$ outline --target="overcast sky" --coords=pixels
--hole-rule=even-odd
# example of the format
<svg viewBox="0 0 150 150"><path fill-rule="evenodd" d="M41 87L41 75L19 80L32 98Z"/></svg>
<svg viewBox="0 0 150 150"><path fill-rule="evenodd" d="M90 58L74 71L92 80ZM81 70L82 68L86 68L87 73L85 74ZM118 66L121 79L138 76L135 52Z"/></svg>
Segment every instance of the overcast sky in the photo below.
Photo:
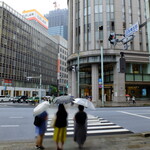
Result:
<svg viewBox="0 0 150 150"><path fill-rule="evenodd" d="M55 9L54 6L53 2L56 1L59 8L67 8L67 0L0 0L1 1L3 1L8 5L18 12L21 13L25 10L35 9L41 13L43 15L47 13L51 10L54 10Z"/></svg>

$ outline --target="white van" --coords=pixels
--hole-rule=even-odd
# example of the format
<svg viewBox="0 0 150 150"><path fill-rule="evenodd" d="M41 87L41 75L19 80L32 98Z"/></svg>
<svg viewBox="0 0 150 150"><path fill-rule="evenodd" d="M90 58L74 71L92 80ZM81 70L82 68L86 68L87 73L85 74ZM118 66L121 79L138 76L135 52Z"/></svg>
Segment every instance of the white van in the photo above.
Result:
<svg viewBox="0 0 150 150"><path fill-rule="evenodd" d="M11 101L11 98L8 96L0 96L0 102L6 102Z"/></svg>

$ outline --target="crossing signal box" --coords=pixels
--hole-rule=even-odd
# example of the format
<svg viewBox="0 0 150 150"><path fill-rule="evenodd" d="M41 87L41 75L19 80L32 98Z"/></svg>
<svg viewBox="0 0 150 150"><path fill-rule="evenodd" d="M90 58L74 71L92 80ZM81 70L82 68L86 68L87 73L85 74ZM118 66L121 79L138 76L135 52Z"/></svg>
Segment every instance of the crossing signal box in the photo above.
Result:
<svg viewBox="0 0 150 150"><path fill-rule="evenodd" d="M116 38L116 37L115 33L110 33L110 35L108 39L112 45L116 45L116 41L117 43Z"/></svg>
<svg viewBox="0 0 150 150"><path fill-rule="evenodd" d="M121 73L125 73L126 71L126 63L125 58L121 57L119 60L119 72Z"/></svg>
<svg viewBox="0 0 150 150"><path fill-rule="evenodd" d="M74 66L72 66L72 71L76 72L74 71L76 71L76 67Z"/></svg>

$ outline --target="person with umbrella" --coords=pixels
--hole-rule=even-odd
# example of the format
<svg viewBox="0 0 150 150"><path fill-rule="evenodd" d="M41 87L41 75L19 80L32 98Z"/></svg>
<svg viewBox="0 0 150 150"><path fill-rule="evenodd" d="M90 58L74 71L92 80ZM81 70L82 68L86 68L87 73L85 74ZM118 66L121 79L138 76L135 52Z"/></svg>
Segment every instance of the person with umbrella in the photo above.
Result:
<svg viewBox="0 0 150 150"><path fill-rule="evenodd" d="M63 148L64 143L66 139L66 134L67 128L66 130L67 125L67 121L68 113L67 113L65 108L63 104L59 104L57 113L56 114L56 119L54 127L54 131L53 140L56 142L57 150L62 150Z"/></svg>
<svg viewBox="0 0 150 150"><path fill-rule="evenodd" d="M84 107L85 106L79 105L78 106L79 111L75 114L74 119L74 141L78 143L80 149L81 148L82 148L83 145L86 140L87 132L87 115L84 111Z"/></svg>
<svg viewBox="0 0 150 150"><path fill-rule="evenodd" d="M37 125L36 126L37 139L36 140L36 149L45 149L43 145L42 146L43 142L44 134L45 134L47 126L48 113L45 111L42 112L42 113L36 116L36 118L40 118L38 119L40 123Z"/></svg>

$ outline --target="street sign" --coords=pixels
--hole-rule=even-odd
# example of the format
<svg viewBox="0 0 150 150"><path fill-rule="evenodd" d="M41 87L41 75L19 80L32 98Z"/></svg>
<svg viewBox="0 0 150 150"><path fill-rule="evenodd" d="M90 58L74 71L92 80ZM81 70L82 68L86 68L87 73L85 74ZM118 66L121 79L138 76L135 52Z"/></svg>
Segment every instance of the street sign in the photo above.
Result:
<svg viewBox="0 0 150 150"><path fill-rule="evenodd" d="M102 85L97 86L100 88L102 88Z"/></svg>
<svg viewBox="0 0 150 150"><path fill-rule="evenodd" d="M99 85L100 84L102 83L102 79L100 77L98 80Z"/></svg>
<svg viewBox="0 0 150 150"><path fill-rule="evenodd" d="M138 22L136 23L129 28L125 30L125 37L127 37L131 35L133 35L133 33L137 32L139 30L139 26Z"/></svg>

